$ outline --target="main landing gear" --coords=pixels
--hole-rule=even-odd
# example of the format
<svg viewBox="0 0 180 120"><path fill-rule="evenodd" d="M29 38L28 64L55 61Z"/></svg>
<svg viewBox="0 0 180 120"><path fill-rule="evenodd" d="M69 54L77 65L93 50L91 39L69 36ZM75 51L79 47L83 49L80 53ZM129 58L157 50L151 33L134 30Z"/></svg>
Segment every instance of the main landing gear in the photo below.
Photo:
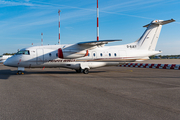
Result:
<svg viewBox="0 0 180 120"><path fill-rule="evenodd" d="M82 69L81 68L75 71L78 73L84 72L82 73L87 74L89 73L89 69L88 68Z"/></svg>
<svg viewBox="0 0 180 120"><path fill-rule="evenodd" d="M84 74L88 74L89 73L89 69L87 68L86 67L83 71Z"/></svg>

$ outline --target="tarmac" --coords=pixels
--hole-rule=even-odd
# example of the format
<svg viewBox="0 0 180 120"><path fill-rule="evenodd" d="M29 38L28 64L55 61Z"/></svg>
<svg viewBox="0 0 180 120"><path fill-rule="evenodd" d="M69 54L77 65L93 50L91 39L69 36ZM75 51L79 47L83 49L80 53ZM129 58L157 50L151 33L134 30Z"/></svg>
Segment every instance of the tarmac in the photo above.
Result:
<svg viewBox="0 0 180 120"><path fill-rule="evenodd" d="M114 67L104 67L90 70L89 74L77 73L73 70L61 68L46 68L43 70L39 68L31 69L25 69L25 75L16 75L17 68L6 67L0 64L0 120L129 120L176 120L180 119L180 70L161 69L143 68ZM150 63L152 62L164 64L168 62L170 64L180 64L180 60L170 61L156 60L154 61L150 60L143 63Z"/></svg>

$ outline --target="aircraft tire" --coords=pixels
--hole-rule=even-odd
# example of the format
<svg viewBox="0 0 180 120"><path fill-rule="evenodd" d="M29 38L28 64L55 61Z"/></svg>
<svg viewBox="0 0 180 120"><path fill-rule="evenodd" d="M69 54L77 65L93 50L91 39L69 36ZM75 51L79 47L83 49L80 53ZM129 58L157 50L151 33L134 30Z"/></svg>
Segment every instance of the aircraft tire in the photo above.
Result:
<svg viewBox="0 0 180 120"><path fill-rule="evenodd" d="M88 74L89 73L89 69L87 68L86 67L83 71L84 74Z"/></svg>
<svg viewBox="0 0 180 120"><path fill-rule="evenodd" d="M17 74L18 75L20 75L25 74L21 71L18 71Z"/></svg>

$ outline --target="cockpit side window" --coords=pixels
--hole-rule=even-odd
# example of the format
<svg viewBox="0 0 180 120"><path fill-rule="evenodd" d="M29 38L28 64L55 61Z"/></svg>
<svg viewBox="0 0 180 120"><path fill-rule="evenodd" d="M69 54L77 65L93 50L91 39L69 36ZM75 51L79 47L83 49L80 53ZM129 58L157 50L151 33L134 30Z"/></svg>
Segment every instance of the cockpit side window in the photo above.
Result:
<svg viewBox="0 0 180 120"><path fill-rule="evenodd" d="M29 50L22 50L20 51L19 51L15 54L18 55L30 55L30 54Z"/></svg>

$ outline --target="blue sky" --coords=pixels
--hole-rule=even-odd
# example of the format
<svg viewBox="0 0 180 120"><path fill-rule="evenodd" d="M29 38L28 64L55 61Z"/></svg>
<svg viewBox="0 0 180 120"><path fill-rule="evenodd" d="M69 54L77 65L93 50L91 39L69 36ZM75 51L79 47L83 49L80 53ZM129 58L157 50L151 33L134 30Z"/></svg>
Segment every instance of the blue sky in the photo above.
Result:
<svg viewBox="0 0 180 120"><path fill-rule="evenodd" d="M10 53L17 52L17 49L19 49L31 46L32 42L35 46L41 45L41 33L43 33L44 45L48 44L53 45L58 43L58 9L62 10L61 15L61 44L70 44L80 42L96 40L96 0L0 0L0 55L7 52ZM133 42L139 38L143 33L145 29L142 26L147 24L156 19L167 20L172 18L176 20L176 22L169 24L163 26L157 46L155 50L162 50L164 55L175 54L180 54L180 40L179 36L180 30L180 1L178 0L120 0L99 0L99 12L100 40L111 39L121 39L124 41L108 44L111 45L124 44L128 43Z"/></svg>

